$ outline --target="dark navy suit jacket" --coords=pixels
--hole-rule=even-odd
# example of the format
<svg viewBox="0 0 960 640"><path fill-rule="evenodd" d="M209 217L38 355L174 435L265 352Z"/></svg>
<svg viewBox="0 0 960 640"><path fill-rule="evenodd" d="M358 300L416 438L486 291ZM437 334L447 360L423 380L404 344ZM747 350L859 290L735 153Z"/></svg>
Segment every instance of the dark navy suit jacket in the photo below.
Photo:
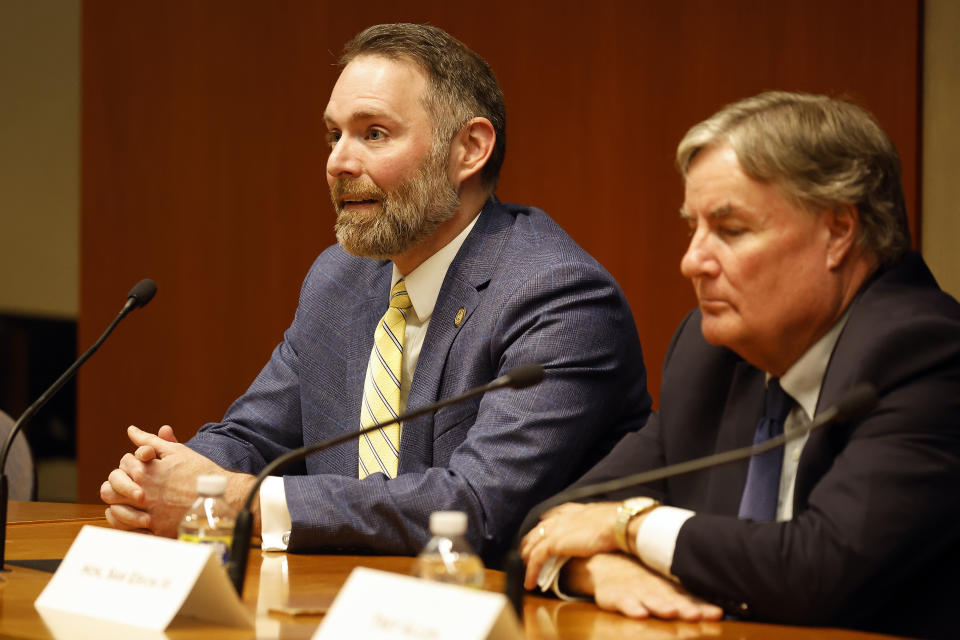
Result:
<svg viewBox="0 0 960 640"><path fill-rule="evenodd" d="M956 607L960 599L960 393L960 305L939 289L919 254L912 253L868 282L853 303L850 315L831 356L818 401L818 412L836 403L845 390L864 380L877 386L881 400L868 416L854 424L839 425L811 433L799 460L792 522L756 523L736 519L747 470L747 461L679 477L651 488L668 504L697 511L680 530L671 570L691 592L709 598L739 617L796 624L847 626L911 636L956 637ZM659 409L640 432L627 436L608 457L576 484L587 484L750 444L762 409L764 374L727 349L708 344L701 335L699 312L692 312L677 331L666 358Z"/></svg>
<svg viewBox="0 0 960 640"><path fill-rule="evenodd" d="M488 203L447 271L422 347L406 407L412 409L487 382L520 364L541 363L546 369L545 381L524 390L505 390L405 423L402 431L398 478L388 480L380 473L358 480L358 446L355 440L312 456L298 467L285 470L285 491L293 522L289 550L355 549L394 554L417 554L427 539L429 513L452 508L468 513L470 543L493 562L531 506L566 485L601 458L626 431L643 424L650 408L640 347L631 311L614 279L540 210L492 201ZM205 425L188 445L227 468L254 473L286 451L359 428L363 377L372 346L375 325L387 307L392 263L354 257L334 245L317 258L304 283L295 319L269 361L247 392L232 405L221 423ZM454 320L462 307L467 315L459 326Z"/></svg>

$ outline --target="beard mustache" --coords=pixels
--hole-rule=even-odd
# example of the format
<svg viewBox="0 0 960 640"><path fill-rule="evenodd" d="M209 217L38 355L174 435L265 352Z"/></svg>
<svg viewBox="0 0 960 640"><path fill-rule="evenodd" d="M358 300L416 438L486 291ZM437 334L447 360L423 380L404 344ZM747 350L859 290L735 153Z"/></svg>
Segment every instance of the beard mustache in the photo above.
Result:
<svg viewBox="0 0 960 640"><path fill-rule="evenodd" d="M403 180L390 192L384 191L366 176L359 178L338 178L331 187L331 196L337 216L335 231L338 242L348 252L357 256L378 259L387 259L404 254L430 235L441 225L452 218L460 204L456 191L446 176L448 154L435 146L413 176ZM379 204L371 211L347 211L341 204L346 195L352 200L376 200Z"/></svg>

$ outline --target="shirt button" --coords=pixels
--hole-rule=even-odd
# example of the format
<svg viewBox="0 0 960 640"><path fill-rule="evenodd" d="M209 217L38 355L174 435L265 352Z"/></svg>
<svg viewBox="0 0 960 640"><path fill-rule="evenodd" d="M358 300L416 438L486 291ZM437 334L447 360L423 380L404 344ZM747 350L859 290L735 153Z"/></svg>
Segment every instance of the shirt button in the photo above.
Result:
<svg viewBox="0 0 960 640"><path fill-rule="evenodd" d="M793 452L792 457L793 461L795 462L799 461L801 454L802 453L798 450L797 450Z"/></svg>
<svg viewBox="0 0 960 640"><path fill-rule="evenodd" d="M284 545L287 546L289 545L290 533L291 532L287 531L283 533L281 538Z"/></svg>

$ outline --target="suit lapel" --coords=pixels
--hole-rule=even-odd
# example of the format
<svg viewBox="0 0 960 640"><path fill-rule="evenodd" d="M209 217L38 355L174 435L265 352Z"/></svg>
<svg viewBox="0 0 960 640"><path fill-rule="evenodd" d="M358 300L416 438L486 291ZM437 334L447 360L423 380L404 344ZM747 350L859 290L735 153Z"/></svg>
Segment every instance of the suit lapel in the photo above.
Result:
<svg viewBox="0 0 960 640"><path fill-rule="evenodd" d="M716 445L716 451L726 451L751 445L763 405L764 373L741 360L735 368L727 402L725 403ZM713 476L715 481L710 483L708 503L718 513L737 513L747 475L748 461L742 463L722 465L715 470Z"/></svg>
<svg viewBox="0 0 960 640"><path fill-rule="evenodd" d="M407 403L407 411L438 400L451 347L458 334L470 321L470 317L481 301L481 291L489 281L494 270L513 218L505 212L496 200L491 198L449 267L440 290L421 350ZM401 437L399 473L418 472L433 465L433 414L405 423ZM445 389L450 394L461 392L467 389ZM455 320L462 309L464 315L459 323ZM459 363L449 362L450 366L457 367Z"/></svg>
<svg viewBox="0 0 960 640"><path fill-rule="evenodd" d="M392 273L392 263L386 262L378 270L370 291L369 297L358 305L350 345L347 365L348 377L345 384L347 402L343 410L346 416L345 422L349 430L361 429L361 407L365 374L373 345L374 333L378 322L386 310L389 300L390 280ZM340 468L343 474L349 477L358 477L359 440L354 440L348 444L346 443L332 449L339 450L341 457L333 468Z"/></svg>

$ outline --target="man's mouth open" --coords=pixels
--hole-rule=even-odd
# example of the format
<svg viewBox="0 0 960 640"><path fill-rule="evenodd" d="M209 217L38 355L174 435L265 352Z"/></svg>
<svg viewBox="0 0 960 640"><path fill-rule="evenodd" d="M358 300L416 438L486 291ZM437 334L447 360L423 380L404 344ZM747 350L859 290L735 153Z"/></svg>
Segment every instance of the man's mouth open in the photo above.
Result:
<svg viewBox="0 0 960 640"><path fill-rule="evenodd" d="M355 208L365 208L378 205L380 201L376 199L345 198L340 200L340 207L344 209Z"/></svg>

